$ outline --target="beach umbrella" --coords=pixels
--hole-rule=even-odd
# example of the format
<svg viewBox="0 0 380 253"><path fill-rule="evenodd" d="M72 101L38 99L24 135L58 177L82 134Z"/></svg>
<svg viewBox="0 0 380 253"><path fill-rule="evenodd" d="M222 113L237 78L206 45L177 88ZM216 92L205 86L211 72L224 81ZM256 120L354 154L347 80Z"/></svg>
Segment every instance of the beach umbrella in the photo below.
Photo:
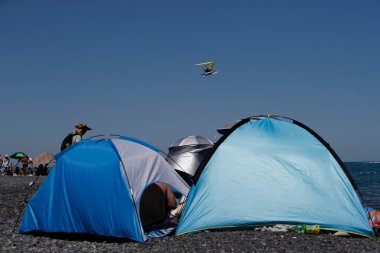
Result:
<svg viewBox="0 0 380 253"><path fill-rule="evenodd" d="M205 137L199 136L189 136L179 140L175 142L169 146L169 153L167 159L168 163L173 166L173 168L180 172L183 172L193 177L199 165L212 147L213 147L213 143Z"/></svg>
<svg viewBox="0 0 380 253"><path fill-rule="evenodd" d="M49 152L42 152L42 153L34 157L33 158L33 165L35 166L39 166L37 165L43 164L43 165L51 163L55 163L54 155Z"/></svg>
<svg viewBox="0 0 380 253"><path fill-rule="evenodd" d="M200 136L190 136L183 138L173 143L169 146L169 149L183 146L198 145L213 145L213 143L211 141L204 137Z"/></svg>
<svg viewBox="0 0 380 253"><path fill-rule="evenodd" d="M29 156L22 152L17 152L13 154L9 157L15 159L21 159L25 157L27 157Z"/></svg>

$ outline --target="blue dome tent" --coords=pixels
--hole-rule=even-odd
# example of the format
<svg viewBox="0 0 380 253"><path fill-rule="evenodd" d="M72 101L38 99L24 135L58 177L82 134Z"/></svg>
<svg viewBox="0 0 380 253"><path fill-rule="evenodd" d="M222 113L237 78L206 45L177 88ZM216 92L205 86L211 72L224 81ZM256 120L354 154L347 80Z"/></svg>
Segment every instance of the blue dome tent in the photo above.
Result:
<svg viewBox="0 0 380 253"><path fill-rule="evenodd" d="M354 234L373 237L374 233L365 214L356 185L340 159L327 143L312 130L300 122L284 117L268 115L247 118L221 129L222 136L197 170L195 177L195 182L190 191L177 229L176 234L184 234L195 231L281 224L302 224L319 225L322 230L343 231Z"/></svg>
<svg viewBox="0 0 380 253"><path fill-rule="evenodd" d="M87 139L77 143L60 153L56 157L56 163L38 191L28 203L19 231L25 233L36 231L51 233L55 232L92 234L96 235L126 238L141 242L149 238L141 223L139 207L144 190L150 185L156 182L164 183L171 187L176 193L187 195L189 187L177 174L159 153L158 149L139 140L128 137L118 137L120 138L93 140Z"/></svg>

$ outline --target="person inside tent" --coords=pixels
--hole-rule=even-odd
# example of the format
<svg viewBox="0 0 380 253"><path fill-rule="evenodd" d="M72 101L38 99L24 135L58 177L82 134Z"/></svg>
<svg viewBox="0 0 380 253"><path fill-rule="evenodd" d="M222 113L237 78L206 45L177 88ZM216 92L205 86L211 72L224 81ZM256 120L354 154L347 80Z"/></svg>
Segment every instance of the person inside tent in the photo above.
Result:
<svg viewBox="0 0 380 253"><path fill-rule="evenodd" d="M147 187L144 192L141 199L140 206L140 216L143 227L147 231L156 229L167 226L170 222L169 213L170 215L170 210L177 208L176 198L171 188L167 185L163 183L155 183Z"/></svg>
<svg viewBox="0 0 380 253"><path fill-rule="evenodd" d="M177 202L177 207L175 209L171 210L170 215L170 217L174 219L178 219L178 221L182 213L186 199L186 196L182 195L179 199L178 204Z"/></svg>

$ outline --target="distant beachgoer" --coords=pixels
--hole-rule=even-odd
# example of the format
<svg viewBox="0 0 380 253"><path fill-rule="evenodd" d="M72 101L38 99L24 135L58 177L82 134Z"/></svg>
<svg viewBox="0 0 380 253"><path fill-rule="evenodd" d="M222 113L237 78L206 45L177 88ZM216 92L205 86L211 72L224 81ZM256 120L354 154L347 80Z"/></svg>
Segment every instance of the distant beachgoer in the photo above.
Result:
<svg viewBox="0 0 380 253"><path fill-rule="evenodd" d="M44 164L40 164L36 169L36 175L39 176L43 176L48 174L48 169L47 164L43 165Z"/></svg>
<svg viewBox="0 0 380 253"><path fill-rule="evenodd" d="M2 167L5 168L10 166L11 165L10 160L8 155L5 155L5 156L2 161Z"/></svg>
<svg viewBox="0 0 380 253"><path fill-rule="evenodd" d="M4 155L6 156L2 158L0 162L1 162L0 170L2 175L5 175L9 174L7 173L10 169L10 163L8 155Z"/></svg>
<svg viewBox="0 0 380 253"><path fill-rule="evenodd" d="M2 159L2 170L4 175L12 175L12 171L11 167L12 165L11 163L8 155L4 155L6 156Z"/></svg>
<svg viewBox="0 0 380 253"><path fill-rule="evenodd" d="M13 176L17 176L20 175L20 168L16 165L18 164L16 164L12 166L12 170Z"/></svg>
<svg viewBox="0 0 380 253"><path fill-rule="evenodd" d="M29 174L29 164L33 163L32 162L32 159L26 156L27 157L25 157L21 159L20 158L20 162L22 165L21 175L23 175L24 176Z"/></svg>
<svg viewBox="0 0 380 253"><path fill-rule="evenodd" d="M83 136L86 132L87 131L92 129L85 124L83 123L79 123L74 126L75 128L75 130L71 133L66 136L62 142L61 147L61 151L65 149L71 145L82 140Z"/></svg>

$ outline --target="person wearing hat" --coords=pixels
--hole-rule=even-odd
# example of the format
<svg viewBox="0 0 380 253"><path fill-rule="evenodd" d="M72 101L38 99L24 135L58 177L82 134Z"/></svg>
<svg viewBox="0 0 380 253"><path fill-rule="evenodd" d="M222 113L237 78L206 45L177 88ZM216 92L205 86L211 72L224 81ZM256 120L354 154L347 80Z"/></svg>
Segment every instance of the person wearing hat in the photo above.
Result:
<svg viewBox="0 0 380 253"><path fill-rule="evenodd" d="M75 125L76 130L75 128L74 132L75 134L72 139L72 144L73 144L82 140L83 135L89 130L93 130L87 126L87 125L83 123L79 123Z"/></svg>
<svg viewBox="0 0 380 253"><path fill-rule="evenodd" d="M83 123L79 123L75 125L75 130L71 133L66 136L62 142L61 147L61 151L65 149L71 145L82 140L83 136L88 130L93 130L85 124Z"/></svg>

